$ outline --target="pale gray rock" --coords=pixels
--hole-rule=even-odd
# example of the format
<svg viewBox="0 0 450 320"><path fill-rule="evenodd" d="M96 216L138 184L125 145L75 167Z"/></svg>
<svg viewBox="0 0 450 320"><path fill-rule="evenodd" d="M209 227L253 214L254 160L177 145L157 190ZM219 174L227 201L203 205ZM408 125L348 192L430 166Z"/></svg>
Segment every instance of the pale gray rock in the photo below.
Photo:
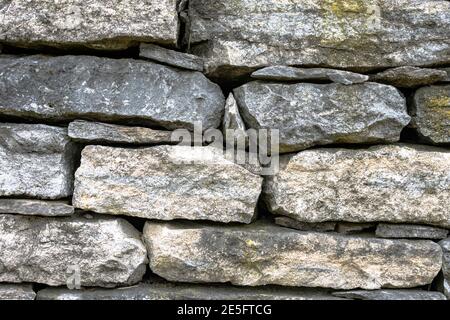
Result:
<svg viewBox="0 0 450 320"><path fill-rule="evenodd" d="M332 233L305 232L280 227L259 222L248 225L232 226L217 226L187 222L147 222L144 228L144 238L148 251L151 270L156 274L170 281L185 282L230 282L235 285L252 286L272 284L288 286L299 286L344 289L362 288L367 289L414 287L430 283L440 270L442 261L442 252L438 244L427 240L397 240L348 236Z"/></svg>
<svg viewBox="0 0 450 320"><path fill-rule="evenodd" d="M443 274L446 280L450 282L450 237L446 239L439 242L439 243L442 248L443 252L443 263L442 268Z"/></svg>
<svg viewBox="0 0 450 320"><path fill-rule="evenodd" d="M114 0L96 0L90 1L68 0L57 1L31 0L0 0L0 41L26 47L38 47L44 45L63 47L84 46L99 49L115 50L124 49L140 41L154 42L175 45L177 41L179 26L176 6L178 0L130 0L126 1Z"/></svg>
<svg viewBox="0 0 450 320"><path fill-rule="evenodd" d="M393 224L379 223L376 229L376 236L384 238L411 238L434 239L442 239L446 238L448 234L448 230L429 226L419 225Z"/></svg>
<svg viewBox="0 0 450 320"><path fill-rule="evenodd" d="M271 66L256 71L251 74L251 77L257 79L262 80L285 81L301 81L305 82L310 81L330 81L346 85L356 84L365 82L369 80L369 76L347 71L323 68L298 68L286 66Z"/></svg>
<svg viewBox="0 0 450 320"><path fill-rule="evenodd" d="M366 232L370 231L371 229L375 229L376 225L375 223L356 223L342 222L338 222L337 224L336 231L340 233L347 234L354 234Z"/></svg>
<svg viewBox="0 0 450 320"><path fill-rule="evenodd" d="M281 217L275 217L275 223L278 225L285 227L299 230L304 231L310 231L325 232L334 231L336 226L336 222L311 223L304 223L288 217L284 217L280 216Z"/></svg>
<svg viewBox="0 0 450 320"><path fill-rule="evenodd" d="M33 290L31 284L16 284L0 283L0 301L5 300L35 300L36 294Z"/></svg>
<svg viewBox="0 0 450 320"><path fill-rule="evenodd" d="M413 118L412 125L418 133L421 138L428 142L436 144L450 144L450 85L441 85L439 86L431 86L418 89L415 93L412 105L412 114Z"/></svg>
<svg viewBox="0 0 450 320"><path fill-rule="evenodd" d="M450 171L450 151L432 146L400 145L375 146L365 149L327 148L303 151L293 156L284 156L279 160L282 164L278 174L267 178L263 189L264 197L270 211L276 214L285 215L302 222L316 223L327 221L342 221L362 223L373 222L410 223L450 227Z"/></svg>
<svg viewBox="0 0 450 320"><path fill-rule="evenodd" d="M66 203L68 201L44 201L40 200L20 199L0 199L0 213L13 214L27 215L48 216L71 216L74 212L74 208Z"/></svg>
<svg viewBox="0 0 450 320"><path fill-rule="evenodd" d="M378 82L403 88L411 88L433 84L433 83L445 80L447 76L446 72L442 70L436 69L421 68L417 67L406 66L391 69L381 72L371 76L370 79L372 81Z"/></svg>
<svg viewBox="0 0 450 320"><path fill-rule="evenodd" d="M203 59L194 55L186 53L179 52L161 47L153 44L141 43L139 56L145 58L162 63L176 67L191 70L198 71L202 72L204 70Z"/></svg>
<svg viewBox="0 0 450 320"><path fill-rule="evenodd" d="M140 233L130 224L124 220L104 217L93 217L89 219L79 216L66 218L31 217L15 215L0 215L0 272L0 281L17 283L22 282L33 282L56 286L71 284L76 281L78 272L81 286L92 286L111 287L134 284L140 281L145 272L147 260L145 247L140 239Z"/></svg>
<svg viewBox="0 0 450 320"><path fill-rule="evenodd" d="M67 197L72 194L73 172L73 157L76 150L67 135L67 128L63 128L37 124L26 124L0 123L0 196L22 196L46 199L55 199Z"/></svg>
<svg viewBox="0 0 450 320"><path fill-rule="evenodd" d="M222 131L226 142L228 138L235 143L240 149L245 149L248 144L248 136L246 130L245 124L242 118L236 101L232 93L230 93L226 101L225 105L225 109L224 116L222 124Z"/></svg>
<svg viewBox="0 0 450 320"><path fill-rule="evenodd" d="M111 124L105 123L77 120L70 123L68 127L68 134L71 139L78 142L94 144L100 143L123 144L149 144L172 143L171 137L172 131L156 130L143 127L134 127Z"/></svg>
<svg viewBox="0 0 450 320"><path fill-rule="evenodd" d="M223 113L225 100L219 86L211 82L200 72L182 71L148 61L128 59L113 59L88 56L65 56L51 57L36 55L23 57L10 56L0 57L0 114L28 118L61 121L80 119L107 121L125 121L166 128L170 130L180 128L193 129L193 122L200 121L204 129L219 127Z"/></svg>
<svg viewBox="0 0 450 320"><path fill-rule="evenodd" d="M307 83L289 84L268 83L259 81L254 81L233 90L234 94L247 127L257 129L279 129L280 137L280 144L279 149L281 153L297 151L316 145L323 145L335 143L365 143L394 142L399 140L401 130L409 123L410 118L407 112L405 99L396 88L381 84L369 83L346 86L339 84L311 84Z"/></svg>
<svg viewBox="0 0 450 320"><path fill-rule="evenodd" d="M223 1L193 0L188 3L191 23L190 32L190 40L192 52L205 58L207 72L214 77L228 77L232 79L240 75L249 73L259 68L274 65L316 66L343 69L356 69L363 70L403 66L427 66L450 63L450 2L441 0L399 0L394 3L390 0L319 1L301 0L293 1L271 0L263 1L249 0Z"/></svg>
<svg viewBox="0 0 450 320"><path fill-rule="evenodd" d="M119 215L127 215L150 219L170 220L179 219L210 220L224 222L251 222L254 217L256 205L261 190L262 178L253 174L239 165L225 159L222 150L210 147L164 146L136 149L130 149L93 146L88 146L82 151L81 165L75 175L75 187L73 201L75 207L100 213Z"/></svg>
<svg viewBox="0 0 450 320"><path fill-rule="evenodd" d="M446 296L447 300L450 300L450 284L449 280L446 279L441 276L442 277L439 277L437 285L439 291L443 293Z"/></svg>
<svg viewBox="0 0 450 320"><path fill-rule="evenodd" d="M444 82L450 82L450 68L441 68L443 69L439 69L445 71L447 73L447 77L443 80L441 81Z"/></svg>
<svg viewBox="0 0 450 320"><path fill-rule="evenodd" d="M438 292L419 290L415 290L407 289L409 290L391 289L386 289L382 290L376 290L370 291L360 290L356 290L344 292L336 292L332 294L338 297L351 299L364 300L446 300L446 297L442 293Z"/></svg>

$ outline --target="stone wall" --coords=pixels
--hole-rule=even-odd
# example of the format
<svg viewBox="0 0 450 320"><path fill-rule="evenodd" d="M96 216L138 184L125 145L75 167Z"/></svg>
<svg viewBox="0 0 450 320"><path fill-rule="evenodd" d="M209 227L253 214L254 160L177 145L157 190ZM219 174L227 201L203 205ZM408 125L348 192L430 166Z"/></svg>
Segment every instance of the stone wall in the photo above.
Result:
<svg viewBox="0 0 450 320"><path fill-rule="evenodd" d="M0 1L0 299L443 299L450 298L450 103L450 2L441 0L263 0L128 0ZM268 156L280 166L268 173L268 163L252 161L252 132L277 133L277 153ZM228 157L235 146L240 146L245 162ZM178 144L180 138L193 138L191 142Z"/></svg>

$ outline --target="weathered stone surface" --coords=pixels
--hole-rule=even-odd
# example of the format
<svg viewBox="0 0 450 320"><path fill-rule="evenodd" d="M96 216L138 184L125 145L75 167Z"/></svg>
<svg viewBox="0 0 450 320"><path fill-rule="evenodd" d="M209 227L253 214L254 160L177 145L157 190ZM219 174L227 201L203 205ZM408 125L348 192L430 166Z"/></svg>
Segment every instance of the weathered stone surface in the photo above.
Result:
<svg viewBox="0 0 450 320"><path fill-rule="evenodd" d="M290 157L286 156L280 160L282 164L280 171L275 177L267 177L264 188L266 202L273 213L285 215L303 222L315 223L329 221L368 222L416 223L450 227L450 178L449 174L450 160L450 151L440 148L399 144L401 145L374 146L367 149L350 149L334 148L307 150Z"/></svg>
<svg viewBox="0 0 450 320"><path fill-rule="evenodd" d="M450 238L448 238L446 239L439 242L439 243L442 248L443 252L443 264L442 269L444 277L449 281L450 281Z"/></svg>
<svg viewBox="0 0 450 320"><path fill-rule="evenodd" d="M7 282L36 282L54 286L65 285L74 278L74 274L79 267L81 286L93 286L110 287L135 284L141 280L146 268L146 250L140 239L140 233L124 220L111 218L100 217L87 219L79 216L67 218L30 217L15 215L0 215L0 281Z"/></svg>
<svg viewBox="0 0 450 320"><path fill-rule="evenodd" d="M431 86L418 89L414 95L412 111L413 118L412 125L417 131L420 137L421 137L427 141L437 144L446 144L450 143L450 85L445 85L443 86Z"/></svg>
<svg viewBox="0 0 450 320"><path fill-rule="evenodd" d="M325 290L306 288L257 287L253 288L237 287L221 285L176 284L170 283L142 283L132 287L112 289L99 289L71 290L64 288L47 288L38 292L37 296L37 300L331 300L342 299L332 295Z"/></svg>
<svg viewBox="0 0 450 320"><path fill-rule="evenodd" d="M130 59L113 59L88 56L65 56L51 57L37 55L33 56L21 57L12 56L0 57L0 114L6 115L59 121L81 119L108 121L128 120L129 122L153 125L170 129L183 128L192 129L194 121L201 121L204 129L212 127L217 128L221 122L225 100L219 86L211 82L202 73L183 71L150 62Z"/></svg>
<svg viewBox="0 0 450 320"><path fill-rule="evenodd" d="M446 297L442 293L438 292L427 291L421 290L406 290L387 289L383 290L376 290L370 291L360 290L356 290L344 292L337 292L333 293L334 296L345 298L363 300L446 300Z"/></svg>
<svg viewBox="0 0 450 320"><path fill-rule="evenodd" d="M68 134L70 138L78 142L87 143L109 143L132 144L148 144L171 143L171 131L155 130L143 127L134 127L117 125L97 122L93 122L78 120L77 121L71 122L68 127Z"/></svg>
<svg viewBox="0 0 450 320"><path fill-rule="evenodd" d="M450 62L450 3L446 1L420 0L401 0L397 1L385 0L318 1L300 0L292 1L270 0L264 2L244 0L226 1L193 0L189 2L191 23L190 41L193 52L206 58L206 68L208 73L215 76L232 77L271 65L297 65L320 66L339 68L366 69L401 66L425 66Z"/></svg>
<svg viewBox="0 0 450 320"><path fill-rule="evenodd" d="M336 226L336 222L311 223L304 223L288 217L284 217L280 216L275 218L275 222L276 224L281 226L299 230L304 231L316 231L321 232L334 231Z"/></svg>
<svg viewBox="0 0 450 320"><path fill-rule="evenodd" d="M354 234L366 232L370 231L371 229L375 229L376 225L375 223L356 223L342 222L338 222L337 224L336 231L340 233L347 234Z"/></svg>
<svg viewBox="0 0 450 320"><path fill-rule="evenodd" d="M444 294L446 296L447 300L450 300L450 284L449 280L446 279L442 277L440 277L438 281L438 290Z"/></svg>
<svg viewBox="0 0 450 320"><path fill-rule="evenodd" d="M125 2L118 0L87 1L73 0L54 1L34 0L16 0L12 2L8 0L0 0L0 41L20 46L33 47L43 45L48 45L60 47L67 47L79 45L102 49L123 49L139 41L145 41L172 44L176 44L179 27L176 6L177 0L130 0Z"/></svg>
<svg viewBox="0 0 450 320"><path fill-rule="evenodd" d="M448 234L448 230L429 226L417 225L393 224L379 223L376 229L376 236L384 238L412 238L435 239L442 239L446 238Z"/></svg>
<svg viewBox="0 0 450 320"><path fill-rule="evenodd" d="M0 123L0 196L22 196L52 199L67 197L72 194L73 156L75 149L67 135L67 129L58 127L36 124L14 124Z"/></svg>
<svg viewBox="0 0 450 320"><path fill-rule="evenodd" d="M244 122L242 118L236 101L232 93L230 93L226 101L225 105L225 109L224 116L222 124L222 131L226 140L231 139L238 145L240 149L244 149L248 144L248 137L246 131L246 127ZM229 137L228 133L231 133L232 137Z"/></svg>
<svg viewBox="0 0 450 320"><path fill-rule="evenodd" d="M0 286L0 301L5 300L34 300L36 296L36 294L33 290L31 284L11 284L1 283Z"/></svg>
<svg viewBox="0 0 450 320"><path fill-rule="evenodd" d="M13 214L29 215L46 216L71 216L74 212L74 208L65 202L61 201L43 201L39 200L17 199L0 199L0 213Z"/></svg>
<svg viewBox="0 0 450 320"><path fill-rule="evenodd" d="M381 72L371 76L369 80L387 84L392 85L397 87L410 88L421 86L429 85L446 79L447 75L445 71L437 69L432 69L406 66L391 69Z"/></svg>
<svg viewBox="0 0 450 320"><path fill-rule="evenodd" d="M311 84L307 83L289 84L266 83L259 81L254 81L246 84L234 90L234 95L240 108L241 114L248 127L258 129L263 128L280 129L280 152L291 152L304 149L316 145L322 145L334 143L361 143L394 142L399 140L401 130L409 123L410 119L406 110L406 103L400 92L393 87L374 83L370 83L348 86L337 84Z"/></svg>
<svg viewBox="0 0 450 320"><path fill-rule="evenodd" d="M236 285L253 286L271 284L290 286L325 287L340 289L351 289L355 288L376 289L383 287L414 287L430 283L440 270L442 261L442 252L438 244L424 240L397 240L348 236L330 233L305 232L259 223L237 226L214 226L195 223L171 222L147 222L144 228L144 239L147 245L151 271L171 281L188 282L230 282Z"/></svg>
<svg viewBox="0 0 450 320"><path fill-rule="evenodd" d="M442 82L450 82L450 68L441 68L443 69L439 69L444 71L448 74L447 75L446 79L442 80Z"/></svg>
<svg viewBox="0 0 450 320"><path fill-rule="evenodd" d="M174 219L202 219L224 222L250 222L254 216L256 204L261 190L262 178L253 174L239 165L225 159L222 151L211 147L165 146L137 149L129 149L94 146L87 146L82 153L81 165L76 173L73 203L75 207L106 214L122 214L151 219L169 220Z"/></svg>
<svg viewBox="0 0 450 320"><path fill-rule="evenodd" d="M156 45L151 44L141 43L140 46L140 57L147 58L159 62L180 68L203 72L204 66L203 59L194 55L167 49Z"/></svg>
<svg viewBox="0 0 450 320"><path fill-rule="evenodd" d="M351 72L324 68L298 68L286 66L271 66L256 71L251 74L251 77L257 79L262 80L285 81L330 81L346 85L356 84L365 82L369 80L369 76Z"/></svg>

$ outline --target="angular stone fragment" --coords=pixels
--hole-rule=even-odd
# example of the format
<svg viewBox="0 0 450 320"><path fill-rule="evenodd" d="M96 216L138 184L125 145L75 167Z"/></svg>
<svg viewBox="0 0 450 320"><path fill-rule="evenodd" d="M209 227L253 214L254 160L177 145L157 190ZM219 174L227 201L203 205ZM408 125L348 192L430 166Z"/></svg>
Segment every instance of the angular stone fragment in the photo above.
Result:
<svg viewBox="0 0 450 320"><path fill-rule="evenodd" d="M0 196L22 196L52 199L67 197L72 194L73 157L75 149L67 135L67 129L39 124L26 124L0 123Z"/></svg>
<svg viewBox="0 0 450 320"><path fill-rule="evenodd" d="M60 121L83 119L106 121L125 121L170 129L184 128L192 129L194 121L201 121L204 129L212 127L216 128L220 125L224 107L224 98L219 86L211 82L202 73L183 71L150 62L130 59L113 59L88 56L65 56L51 57L36 55L35 56L19 57L14 56L0 57L0 114L19 117Z"/></svg>
<svg viewBox="0 0 450 320"><path fill-rule="evenodd" d="M14 284L0 283L0 301L5 300L35 300L36 294L33 290L31 284Z"/></svg>
<svg viewBox="0 0 450 320"><path fill-rule="evenodd" d="M346 85L361 83L365 82L369 80L369 76L351 72L332 69L320 68L298 68L286 66L271 66L256 71L251 74L251 77L257 79L262 80L285 81L330 81Z"/></svg>
<svg viewBox="0 0 450 320"><path fill-rule="evenodd" d="M370 222L414 223L450 227L450 178L449 174L450 160L450 152L445 149L414 145L388 145L359 149L328 148L303 151L291 157L286 156L279 161L284 165L275 177L267 177L264 188L264 198L271 212L288 216L299 221L314 223L327 221Z"/></svg>
<svg viewBox="0 0 450 320"><path fill-rule="evenodd" d="M356 290L344 292L337 292L333 293L334 296L345 298L361 300L446 300L446 297L442 293L438 292L419 290L383 289L385 290L376 290L370 291L360 290Z"/></svg>
<svg viewBox="0 0 450 320"><path fill-rule="evenodd" d="M101 217L88 219L78 216L67 218L30 217L15 215L0 215L0 281L5 282L33 282L47 284L53 286L72 284L78 271L81 286L93 286L110 287L135 284L141 280L146 268L146 250L140 239L140 233L125 220Z"/></svg>
<svg viewBox="0 0 450 320"><path fill-rule="evenodd" d="M412 124L417 131L420 137L429 142L436 144L446 144L450 143L450 85L446 85L442 86L431 86L418 89L414 95L412 112L413 118Z"/></svg>
<svg viewBox="0 0 450 320"><path fill-rule="evenodd" d="M29 215L46 216L71 216L74 212L74 208L65 202L61 201L43 201L39 200L17 199L0 199L0 213L13 214Z"/></svg>
<svg viewBox="0 0 450 320"><path fill-rule="evenodd" d="M446 238L448 234L448 230L429 226L417 225L393 224L379 223L376 229L376 236L384 238L411 238L434 239L442 239Z"/></svg>
<svg viewBox="0 0 450 320"><path fill-rule="evenodd" d="M448 280L442 277L441 276L438 280L438 290L444 294L446 296L447 300L450 300L450 280Z"/></svg>
<svg viewBox="0 0 450 320"><path fill-rule="evenodd" d="M410 119L407 113L405 100L399 91L393 87L374 83L370 83L348 86L337 84L311 84L307 83L289 84L266 83L259 81L254 81L246 84L234 90L234 95L240 108L241 114L248 127L255 128L280 129L280 152L291 152L301 150L316 145L322 145L334 143L361 143L394 142L399 140L401 130L409 123Z"/></svg>
<svg viewBox="0 0 450 320"><path fill-rule="evenodd" d="M362 288L366 289L413 287L430 283L440 270L442 253L439 246L431 241L396 240L347 236L331 233L303 232L260 223L236 226L214 226L195 223L171 222L147 222L144 228L144 238L148 250L151 271L170 281L185 282L230 282L236 285L253 286L271 284L342 289Z"/></svg>
<svg viewBox="0 0 450 320"><path fill-rule="evenodd" d="M141 43L139 56L141 57L150 59L158 62L185 69L191 70L198 71L202 72L204 68L203 59L194 55L167 49L156 45L151 44Z"/></svg>
<svg viewBox="0 0 450 320"><path fill-rule="evenodd" d="M275 222L276 224L281 226L299 230L304 231L312 231L323 232L334 231L336 226L336 222L311 223L306 223L295 220L288 217L281 217L281 216L275 218Z"/></svg>
<svg viewBox="0 0 450 320"><path fill-rule="evenodd" d="M450 82L450 68L441 68L443 69L439 69L444 71L448 74L447 75L446 79L442 80L442 82Z"/></svg>
<svg viewBox="0 0 450 320"><path fill-rule="evenodd" d="M421 86L429 85L446 79L447 75L445 71L437 69L431 69L407 66L390 69L371 76L369 80L373 81L404 88L411 88Z"/></svg>
<svg viewBox="0 0 450 320"><path fill-rule="evenodd" d="M442 268L443 274L446 280L450 282L450 237L446 239L439 242L439 243L442 248L443 252L443 264Z"/></svg>
<svg viewBox="0 0 450 320"><path fill-rule="evenodd" d="M337 224L336 231L340 233L347 234L354 234L366 232L370 231L371 229L375 229L376 224L374 223L356 223L342 222L338 222Z"/></svg>
<svg viewBox="0 0 450 320"><path fill-rule="evenodd" d="M165 220L178 219L210 220L224 222L241 222L248 223L253 219L258 198L261 190L262 178L253 174L239 165L225 159L222 151L211 147L165 146L137 149L129 149L94 146L87 146L82 153L81 165L76 173L73 203L75 207L106 214L122 214L144 218Z"/></svg>
<svg viewBox="0 0 450 320"><path fill-rule="evenodd" d="M207 73L216 77L235 77L262 67L273 65L301 65L327 67L345 69L360 69L383 68L401 66L425 66L450 62L450 2L441 0L404 0L396 1L394 6L391 0L329 0L319 1L301 0L291 1L269 0L262 3L256 0L217 1L201 0L191 0L189 4L191 49L196 54L205 57Z"/></svg>
<svg viewBox="0 0 450 320"><path fill-rule="evenodd" d="M226 101L225 105L225 109L224 116L222 124L222 130L226 142L228 138L229 139L237 144L241 150L245 148L248 144L246 139L248 139L245 124L242 118L236 101L232 93L230 93ZM231 137L227 135L231 133Z"/></svg>
<svg viewBox="0 0 450 320"><path fill-rule="evenodd" d="M332 300L341 299L332 295L325 290L306 288L259 287L253 288L238 287L223 285L174 284L174 283L141 283L132 287L112 289L99 289L71 290L64 288L47 288L38 292L37 296L37 300Z"/></svg>
<svg viewBox="0 0 450 320"><path fill-rule="evenodd" d="M70 138L78 142L87 143L110 143L133 144L148 144L171 143L171 131L155 130L143 127L134 127L117 125L105 123L77 120L70 123L68 129L68 134Z"/></svg>
<svg viewBox="0 0 450 320"><path fill-rule="evenodd" d="M70 47L79 45L101 49L124 49L139 41L157 42L175 45L177 41L179 27L176 6L178 0L129 0L124 2L119 0L95 0L91 1L67 0L57 2L40 0L16 0L12 2L8 0L0 0L0 41L11 43L18 46L33 47L44 45L60 47Z"/></svg>

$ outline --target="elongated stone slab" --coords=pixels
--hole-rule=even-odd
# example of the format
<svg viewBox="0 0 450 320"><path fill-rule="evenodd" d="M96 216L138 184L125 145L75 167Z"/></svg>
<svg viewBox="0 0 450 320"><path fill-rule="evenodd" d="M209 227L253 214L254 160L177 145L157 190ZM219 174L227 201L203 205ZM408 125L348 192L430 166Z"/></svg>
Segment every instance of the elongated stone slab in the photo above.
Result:
<svg viewBox="0 0 450 320"><path fill-rule="evenodd" d="M234 95L240 108L241 114L248 127L256 129L264 128L271 129L280 129L280 152L291 152L301 150L316 145L322 145L334 143L361 143L394 142L399 140L401 130L409 123L410 118L407 113L405 100L399 91L393 87L374 83L346 86L338 84L311 84L307 83L287 84L268 83L257 81L246 84L234 90Z"/></svg>
<svg viewBox="0 0 450 320"><path fill-rule="evenodd" d="M291 157L286 156L280 160L284 165L275 177L267 177L264 188L264 198L271 212L276 214L285 215L300 221L314 223L327 221L372 222L410 223L434 225L448 228L450 224L450 178L449 174L450 160L450 152L445 149L424 146L408 145L388 145L371 147L367 149L349 149L333 148L309 150L303 151Z"/></svg>
<svg viewBox="0 0 450 320"><path fill-rule="evenodd" d="M36 294L33 290L31 284L14 284L0 283L0 301L7 300L35 300Z"/></svg>
<svg viewBox="0 0 450 320"><path fill-rule="evenodd" d="M17 199L0 199L0 213L13 214L29 215L46 216L71 216L74 212L74 208L63 201L43 201L39 200Z"/></svg>
<svg viewBox="0 0 450 320"><path fill-rule="evenodd" d="M124 121L172 129L182 128L193 129L194 121L200 121L204 129L220 127L225 101L219 86L211 82L202 73L181 71L151 62L129 59L113 59L88 56L65 56L51 57L36 55L34 56L20 57L12 56L0 57L0 82L0 114L19 117L57 121L66 121L78 119L85 119L105 121Z"/></svg>
<svg viewBox="0 0 450 320"><path fill-rule="evenodd" d="M84 217L58 218L30 217L15 215L5 215L1 214L0 220L0 282L35 282L53 286L64 285L75 285L78 279L81 286L90 286L113 287L120 285L131 285L140 281L145 272L147 259L145 248L140 239L140 233L125 220L109 218L94 218L88 219Z"/></svg>
<svg viewBox="0 0 450 320"><path fill-rule="evenodd" d="M401 0L394 3L390 0L347 1L341 0L332 0L317 1L303 0L291 1L269 0L262 3L256 0L217 1L201 0L191 0L189 4L189 14L191 22L189 38L193 52L206 58L206 72L216 77L235 77L265 66L276 65L298 65L327 67L345 69L362 69L383 68L401 66L425 66L450 63L450 5L449 1L419 0Z"/></svg>
<svg viewBox="0 0 450 320"><path fill-rule="evenodd" d="M434 239L438 239L438 240L446 238L448 234L448 230L429 226L417 225L393 224L379 223L376 229L376 236L384 238L411 238Z"/></svg>
<svg viewBox="0 0 450 320"><path fill-rule="evenodd" d="M278 225L285 227L304 231L308 231L327 232L334 231L336 226L336 222L311 223L307 223L301 222L291 218L287 217L279 216L281 217L275 217L275 223Z"/></svg>
<svg viewBox="0 0 450 320"><path fill-rule="evenodd" d="M176 67L191 70L198 71L202 72L204 68L203 61L201 58L194 55L167 49L156 45L142 43L140 46L140 51L139 56Z"/></svg>
<svg viewBox="0 0 450 320"><path fill-rule="evenodd" d="M414 287L430 283L441 269L442 254L439 245L431 241L398 240L345 236L331 233L303 232L260 223L256 223L244 226L213 226L194 223L147 222L144 228L144 238L148 251L151 271L170 281L187 282L230 282L236 285L253 286L271 284L290 286L322 287L340 289L352 289L356 288L375 289L388 286L393 288Z"/></svg>
<svg viewBox="0 0 450 320"><path fill-rule="evenodd" d="M55 199L67 197L72 194L73 170L73 158L75 149L67 135L67 129L63 128L37 124L26 124L0 123L0 196L18 196L35 197L45 199Z"/></svg>
<svg viewBox="0 0 450 320"><path fill-rule="evenodd" d="M33 47L44 45L49 45L59 47L85 46L93 48L114 50L126 48L139 41L145 41L176 45L179 28L176 6L178 0L130 0L125 2L118 0L97 0L91 1L65 0L56 2L40 0L0 0L0 41L20 46Z"/></svg>
<svg viewBox="0 0 450 320"><path fill-rule="evenodd" d="M345 298L361 300L446 300L446 297L442 293L438 292L419 290L411 290L389 289L385 289L383 290L376 290L370 291L358 290L343 292L337 292L333 293L334 296Z"/></svg>
<svg viewBox="0 0 450 320"><path fill-rule="evenodd" d="M416 67L405 66L391 69L381 72L371 76L369 80L396 86L396 87L411 88L433 84L433 83L445 80L447 78L447 74L445 71L437 69L420 68Z"/></svg>
<svg viewBox="0 0 450 320"><path fill-rule="evenodd" d="M248 223L253 219L258 198L261 190L262 178L253 174L239 165L225 159L222 151L211 147L165 146L137 149L129 149L94 146L87 146L82 153L81 165L76 173L73 205L78 208L108 214L121 214L150 219L159 219L163 220L180 219L209 220L224 222L241 222Z"/></svg>

